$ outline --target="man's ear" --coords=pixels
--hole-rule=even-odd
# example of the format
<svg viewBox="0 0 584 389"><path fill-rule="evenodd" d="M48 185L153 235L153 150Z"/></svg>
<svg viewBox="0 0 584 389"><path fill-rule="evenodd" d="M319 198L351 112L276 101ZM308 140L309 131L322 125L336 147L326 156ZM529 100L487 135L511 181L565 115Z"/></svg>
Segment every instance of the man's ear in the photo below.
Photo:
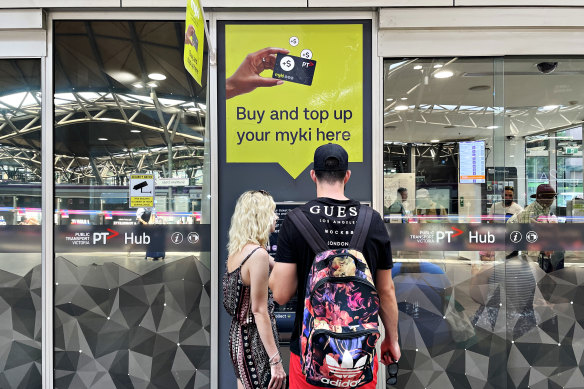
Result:
<svg viewBox="0 0 584 389"><path fill-rule="evenodd" d="M315 173L315 171L313 170L310 171L310 176L313 182L316 184L317 180L316 182L317 179Z"/></svg>
<svg viewBox="0 0 584 389"><path fill-rule="evenodd" d="M351 175L351 171L349 170L347 170L344 178L343 184L346 185L349 180Z"/></svg>

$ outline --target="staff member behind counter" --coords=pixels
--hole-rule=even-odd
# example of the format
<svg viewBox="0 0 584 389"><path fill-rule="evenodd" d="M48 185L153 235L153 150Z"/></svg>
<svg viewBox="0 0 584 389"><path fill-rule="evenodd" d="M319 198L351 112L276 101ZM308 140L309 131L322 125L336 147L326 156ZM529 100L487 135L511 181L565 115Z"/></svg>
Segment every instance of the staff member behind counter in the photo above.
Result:
<svg viewBox="0 0 584 389"><path fill-rule="evenodd" d="M504 191L504 201L495 203L493 205L489 210L490 220L492 222L504 223L507 219L523 211L522 207L514 201L514 188L511 186L505 186Z"/></svg>

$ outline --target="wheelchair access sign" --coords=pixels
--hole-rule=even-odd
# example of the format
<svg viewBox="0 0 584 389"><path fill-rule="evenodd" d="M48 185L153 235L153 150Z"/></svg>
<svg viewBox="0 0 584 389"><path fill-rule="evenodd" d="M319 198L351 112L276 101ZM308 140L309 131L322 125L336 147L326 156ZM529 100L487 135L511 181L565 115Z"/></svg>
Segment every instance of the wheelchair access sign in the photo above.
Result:
<svg viewBox="0 0 584 389"><path fill-rule="evenodd" d="M155 191L154 182L154 178L152 174L132 174L130 177L129 191L130 201L130 208L153 207L154 205L154 197Z"/></svg>

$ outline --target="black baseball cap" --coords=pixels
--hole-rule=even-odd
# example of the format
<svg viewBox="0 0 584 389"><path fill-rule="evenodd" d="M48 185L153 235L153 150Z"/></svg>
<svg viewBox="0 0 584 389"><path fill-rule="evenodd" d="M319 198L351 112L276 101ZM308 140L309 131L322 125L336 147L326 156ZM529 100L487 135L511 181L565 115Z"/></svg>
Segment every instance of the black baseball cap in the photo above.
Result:
<svg viewBox="0 0 584 389"><path fill-rule="evenodd" d="M348 170L348 155L345 149L341 146L337 144L329 143L317 148L314 154L314 165L313 169L316 171L344 171ZM338 166L334 168L327 168L325 163L328 158L334 158L338 160Z"/></svg>

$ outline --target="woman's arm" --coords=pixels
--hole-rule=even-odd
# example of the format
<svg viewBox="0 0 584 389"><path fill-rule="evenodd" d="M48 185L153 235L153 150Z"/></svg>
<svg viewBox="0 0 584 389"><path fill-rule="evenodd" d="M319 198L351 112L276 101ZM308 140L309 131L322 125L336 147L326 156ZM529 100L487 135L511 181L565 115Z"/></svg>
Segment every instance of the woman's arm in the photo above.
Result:
<svg viewBox="0 0 584 389"><path fill-rule="evenodd" d="M251 299L251 308L259 334L267 354L270 359L271 378L268 389L280 389L285 387L285 383L286 375L283 368L282 359L273 334L271 322L268 311L268 283L269 277L270 257L267 252L263 250L259 250L254 253L244 266L248 268Z"/></svg>
<svg viewBox="0 0 584 389"><path fill-rule="evenodd" d="M272 330L271 323L268 312L268 291L269 269L269 256L265 250L257 250L244 266L249 272L249 279L251 298L251 307L260 336L267 353L270 357L278 352Z"/></svg>

